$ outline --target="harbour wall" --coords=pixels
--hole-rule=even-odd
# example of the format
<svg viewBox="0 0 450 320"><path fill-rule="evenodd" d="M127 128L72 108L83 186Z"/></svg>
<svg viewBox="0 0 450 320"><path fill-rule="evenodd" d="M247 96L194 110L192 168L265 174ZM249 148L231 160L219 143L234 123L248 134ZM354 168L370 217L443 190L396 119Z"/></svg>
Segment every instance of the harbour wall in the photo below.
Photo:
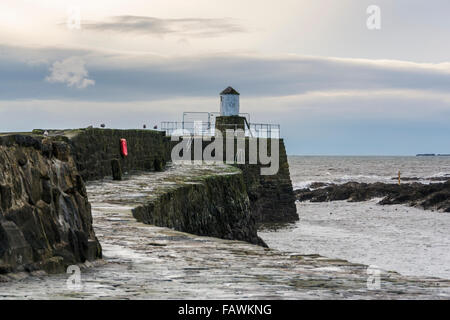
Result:
<svg viewBox="0 0 450 320"><path fill-rule="evenodd" d="M255 144L260 148L260 140L266 140L262 145L267 146L267 153L269 157L272 149L271 142L279 143L278 148L279 158L271 159L274 161L278 160L278 170L273 174L262 175L262 169L271 166L261 164L260 154L258 150L256 157L256 164L250 164L250 141L248 137L244 141L245 145L243 147L245 159L244 164L231 163L231 165L239 168L242 172L247 193L249 197L251 210L252 214L258 223L288 223L297 221L299 219L296 208L295 202L296 200L290 176L289 165L285 145L283 139L267 139L259 138L254 140ZM190 153L189 159L197 159L199 152L195 150L195 145L202 146L202 153L213 143L215 138L211 138L211 141L191 142L191 147L186 151ZM226 163L226 141L224 138L223 147L223 158L218 160ZM233 157L238 154L237 149L237 142L235 141L234 146ZM172 148L183 140L171 141ZM183 158L184 150L179 153L180 158ZM211 157L215 157L214 150Z"/></svg>
<svg viewBox="0 0 450 320"><path fill-rule="evenodd" d="M134 171L147 171L154 170L159 171L163 170L166 164L170 159L170 147L169 138L162 132L150 130L135 130L101 129L92 128L90 129L82 129L74 131L70 131L63 133L71 147L73 156L80 174L85 181L100 179L112 175L112 169L111 160L118 160L121 168L124 173L131 173ZM126 139L128 150L128 156L124 158L121 154L120 143L120 139Z"/></svg>
<svg viewBox="0 0 450 320"><path fill-rule="evenodd" d="M71 146L73 156L80 174L85 181L100 179L112 175L112 160L118 160L123 173L130 173L137 171L164 170L167 163L171 161L171 150L177 142L173 141L162 132L151 130L136 130L98 129L92 128L67 131L63 135ZM259 164L249 164L249 144L247 138L246 143L246 164L233 164L242 171L247 193L250 200L250 209L258 223L287 222L293 222L298 220L295 202L295 197L290 176L289 167L285 145L283 139L275 139L279 144L279 169L275 175L261 175L261 168L268 166ZM128 157L122 157L120 151L120 139L126 139L128 147ZM267 138L267 149L271 149L271 140ZM203 149L210 142L202 142ZM195 149L191 148L192 158Z"/></svg>
<svg viewBox="0 0 450 320"><path fill-rule="evenodd" d="M263 240L257 236L257 222L251 211L250 203L241 171L237 168L227 167L226 172L219 168L210 167L210 171L198 172L193 176L185 178L177 178L178 182L170 186L159 187L154 190L154 196L147 200L146 203L133 209L133 215L137 220L147 224L171 228L176 230L203 236L215 237L224 239L245 241L257 245L266 246Z"/></svg>
<svg viewBox="0 0 450 320"><path fill-rule="evenodd" d="M173 142L161 132L146 130L88 129L51 131L49 137L45 137L42 130L36 130L29 134L0 134L0 273L22 271L45 270L49 272L61 272L67 265L101 258L101 248L93 231L91 210L85 189L85 181L101 179L112 175L112 160L118 161L123 172L130 173L136 171L163 170L170 159ZM298 219L283 139L280 143L280 164L278 174L265 176L260 174L261 165L235 164L236 170L232 175L209 175L191 184L181 184L174 189L159 194L157 198L135 209L134 214L138 220L191 233L250 242L256 244L265 245L257 235L257 224L265 222L290 222ZM120 139L127 139L128 157L122 157L120 147Z"/></svg>

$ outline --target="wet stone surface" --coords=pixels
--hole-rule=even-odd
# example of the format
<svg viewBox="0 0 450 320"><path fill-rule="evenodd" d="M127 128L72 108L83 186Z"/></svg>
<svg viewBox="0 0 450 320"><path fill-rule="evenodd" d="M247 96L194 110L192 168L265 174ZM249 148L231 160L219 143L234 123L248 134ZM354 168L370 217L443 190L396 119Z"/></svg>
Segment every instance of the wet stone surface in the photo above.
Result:
<svg viewBox="0 0 450 320"><path fill-rule="evenodd" d="M171 169L161 173L148 173L126 178L120 182L105 180L88 184L89 199L92 205L95 232L103 247L104 260L81 270L81 288L71 288L66 285L69 274L51 275L37 274L21 279L0 284L0 298L41 299L328 299L340 299L351 298L371 299L378 298L395 299L450 298L450 282L446 280L405 277L393 272L381 272L380 290L367 290L367 266L347 262L343 260L325 258L318 255L295 255L241 242L196 236L140 223L133 218L131 211L137 204L142 203L155 187L204 172L201 168ZM211 168L228 174L228 168Z"/></svg>

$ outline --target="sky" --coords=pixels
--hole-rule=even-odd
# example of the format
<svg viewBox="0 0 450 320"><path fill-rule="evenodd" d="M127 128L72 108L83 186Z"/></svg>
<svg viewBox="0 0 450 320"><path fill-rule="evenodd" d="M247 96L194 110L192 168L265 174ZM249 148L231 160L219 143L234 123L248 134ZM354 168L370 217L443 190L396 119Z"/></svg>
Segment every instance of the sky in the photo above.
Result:
<svg viewBox="0 0 450 320"><path fill-rule="evenodd" d="M250 113L252 122L279 124L289 154L312 155L413 155L417 153L450 153L450 2L446 0L245 0L154 0L150 1L86 0L1 0L0 5L0 132L29 131L35 128L76 128L105 123L107 127L124 128L142 128L143 123L150 127L163 121L181 121L183 111L219 112L219 93L230 85L240 92L241 112ZM373 17L373 11L366 11L373 4L380 9L380 29L369 29L366 22Z"/></svg>

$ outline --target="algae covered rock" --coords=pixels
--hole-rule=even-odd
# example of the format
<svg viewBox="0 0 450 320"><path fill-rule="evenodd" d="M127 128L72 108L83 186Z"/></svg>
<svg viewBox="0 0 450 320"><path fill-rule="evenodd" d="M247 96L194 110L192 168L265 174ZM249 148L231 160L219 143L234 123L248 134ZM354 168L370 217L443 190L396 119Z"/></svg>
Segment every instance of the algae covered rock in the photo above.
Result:
<svg viewBox="0 0 450 320"><path fill-rule="evenodd" d="M230 167L231 172L209 172L203 175L196 173L192 176L179 180L173 185L164 185L154 190L154 196L133 210L133 216L139 221L153 225L172 228L176 230L203 236L209 236L232 240L240 240L259 245L266 246L264 242L257 234L257 225L255 217L251 214L250 203L241 171Z"/></svg>

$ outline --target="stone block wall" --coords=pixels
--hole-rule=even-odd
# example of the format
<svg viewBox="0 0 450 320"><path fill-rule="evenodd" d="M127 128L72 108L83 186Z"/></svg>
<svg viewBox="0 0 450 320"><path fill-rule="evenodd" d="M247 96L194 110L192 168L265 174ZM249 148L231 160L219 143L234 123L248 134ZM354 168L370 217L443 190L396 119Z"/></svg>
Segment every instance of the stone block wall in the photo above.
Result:
<svg viewBox="0 0 450 320"><path fill-rule="evenodd" d="M299 219L296 208L296 200L290 176L289 167L286 150L283 139L266 139L267 150L270 155L271 142L276 140L279 144L279 169L277 173L273 175L261 175L261 167L268 167L268 165L262 165L258 156L257 164L249 164L249 138L245 139L245 164L231 164L242 171L246 188L250 201L251 211L258 223L285 222L294 222ZM211 141L203 141L197 145L201 145L203 150L215 140L211 137ZM226 143L224 140L223 153L223 161L226 162ZM195 149L191 147L191 159L194 159ZM236 156L237 145L235 140L234 149L234 153ZM259 141L263 138L259 138L256 142L259 149ZM172 142L173 147L178 142ZM223 117L227 119L232 117ZM193 141L191 146L195 145Z"/></svg>
<svg viewBox="0 0 450 320"><path fill-rule="evenodd" d="M162 132L150 130L130 130L108 129L93 129L82 129L77 132L71 132L66 135L71 146L74 159L81 175L85 181L99 179L112 175L111 160L118 159L123 173L130 173L135 170L162 170L170 159L170 139ZM120 150L120 139L127 139L128 153L128 157L122 157Z"/></svg>
<svg viewBox="0 0 450 320"><path fill-rule="evenodd" d="M260 223L277 222L293 222L299 220L295 202L296 200L290 176L288 160L283 139L275 140L279 142L279 171L274 175L261 175L261 164L236 164L235 166L242 170L244 179L251 205L251 211L256 220ZM267 148L270 149L270 141ZM246 152L248 158L248 146Z"/></svg>
<svg viewBox="0 0 450 320"><path fill-rule="evenodd" d="M266 246L263 240L258 237L256 221L250 210L250 205L241 171L233 168L234 172L230 174L223 174L219 172L200 177L193 177L187 181L181 182L170 188L162 190L154 190L158 194L145 204L133 209L133 215L139 221L153 225L172 228L179 231L200 235L232 240L240 240L259 245Z"/></svg>

